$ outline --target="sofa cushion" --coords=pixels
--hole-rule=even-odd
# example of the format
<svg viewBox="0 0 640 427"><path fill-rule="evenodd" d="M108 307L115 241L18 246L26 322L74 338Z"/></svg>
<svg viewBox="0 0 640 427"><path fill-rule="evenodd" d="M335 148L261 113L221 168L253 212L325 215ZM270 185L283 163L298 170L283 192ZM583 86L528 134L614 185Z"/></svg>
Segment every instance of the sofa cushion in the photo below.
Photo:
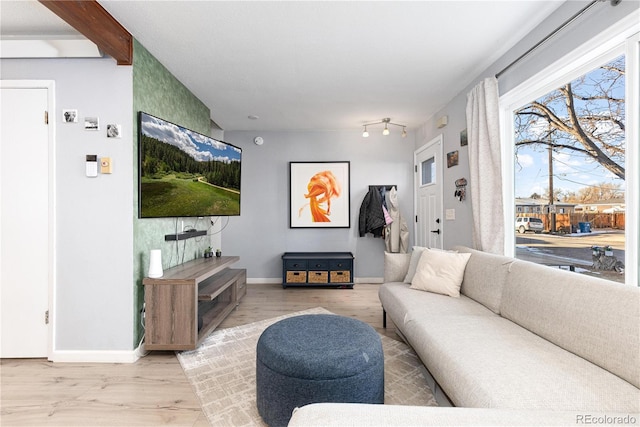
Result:
<svg viewBox="0 0 640 427"><path fill-rule="evenodd" d="M455 405L470 407L575 410L596 411L640 411L640 390L622 379L586 360L559 347L500 316L442 315L413 311L408 313L403 332L419 356Z"/></svg>
<svg viewBox="0 0 640 427"><path fill-rule="evenodd" d="M516 261L511 268L509 280L505 286L500 309L502 315L538 335L582 357L640 387L640 292L639 288L523 261Z"/></svg>
<svg viewBox="0 0 640 427"><path fill-rule="evenodd" d="M411 283L411 288L455 297L460 297L460 287L464 276L465 268L471 254L467 253L462 254L437 250L425 249L420 257L416 271Z"/></svg>
<svg viewBox="0 0 640 427"><path fill-rule="evenodd" d="M463 281L461 287L460 292L487 307L495 313L500 315L500 304L502 296L503 287L507 280L511 264L515 261L513 258L482 252L465 247L459 246L453 248L462 253L470 253L471 255L466 267Z"/></svg>
<svg viewBox="0 0 640 427"><path fill-rule="evenodd" d="M434 316L443 316L457 314L465 314L479 316L496 316L493 312L469 298L463 295L458 298L451 298L445 295L430 293L413 289L407 284L402 282L384 283L379 289L379 298L384 308L390 316L396 326L403 332L405 320L408 316L408 313L427 313Z"/></svg>

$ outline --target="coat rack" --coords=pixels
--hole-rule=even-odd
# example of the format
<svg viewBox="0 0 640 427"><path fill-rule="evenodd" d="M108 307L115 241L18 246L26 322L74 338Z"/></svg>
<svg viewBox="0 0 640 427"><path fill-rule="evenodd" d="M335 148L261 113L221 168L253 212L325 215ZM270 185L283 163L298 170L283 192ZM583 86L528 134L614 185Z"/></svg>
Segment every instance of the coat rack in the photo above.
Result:
<svg viewBox="0 0 640 427"><path fill-rule="evenodd" d="M384 187L386 191L390 191L395 186L397 191L397 186L395 185L369 185L369 191L373 190L377 190L380 188Z"/></svg>

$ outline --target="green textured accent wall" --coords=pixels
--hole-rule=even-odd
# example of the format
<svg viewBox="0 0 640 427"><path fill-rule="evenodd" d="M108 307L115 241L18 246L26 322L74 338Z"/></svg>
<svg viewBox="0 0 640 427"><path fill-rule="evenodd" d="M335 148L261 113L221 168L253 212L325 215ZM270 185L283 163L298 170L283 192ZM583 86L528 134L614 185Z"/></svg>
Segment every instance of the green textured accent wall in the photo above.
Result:
<svg viewBox="0 0 640 427"><path fill-rule="evenodd" d="M175 242L164 242L164 236L182 230L182 223L202 229L208 229L209 225L201 221L196 225L197 218L138 219L138 112L143 111L206 135L210 135L211 126L210 109L205 105L179 81L145 48L138 41L134 40L133 78L134 150L134 220L134 239L133 246L134 268L134 313L135 319L134 348L137 347L143 333L141 322L141 311L144 299L144 292L142 281L148 267L150 249L161 249L163 269L165 269L202 256L203 250L210 245L210 238L206 236Z"/></svg>

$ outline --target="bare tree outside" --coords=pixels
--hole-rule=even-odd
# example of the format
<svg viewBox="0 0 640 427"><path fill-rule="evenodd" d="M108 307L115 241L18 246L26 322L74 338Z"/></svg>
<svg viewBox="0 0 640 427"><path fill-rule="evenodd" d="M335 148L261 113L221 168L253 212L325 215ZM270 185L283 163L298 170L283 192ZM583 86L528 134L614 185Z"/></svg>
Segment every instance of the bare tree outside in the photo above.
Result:
<svg viewBox="0 0 640 427"><path fill-rule="evenodd" d="M575 191L563 190L559 188L554 190L553 200L558 201L580 204L591 203L596 203L603 200L624 199L624 190L620 183L602 182L601 183L593 184L583 187ZM547 186L542 195L535 192L528 197L534 199L549 200L550 196L549 189Z"/></svg>
<svg viewBox="0 0 640 427"><path fill-rule="evenodd" d="M564 197L564 201L579 203L593 203L604 200L624 199L624 191L620 183L612 183L604 182L597 185L593 185L581 188L576 192L568 192Z"/></svg>
<svg viewBox="0 0 640 427"><path fill-rule="evenodd" d="M516 111L515 119L516 139L516 150L526 146L539 150L550 148L556 153L565 152L572 156L578 155L597 163L621 180L625 179L624 157L625 153L625 102L624 93L625 57L621 56L569 83L553 91Z"/></svg>

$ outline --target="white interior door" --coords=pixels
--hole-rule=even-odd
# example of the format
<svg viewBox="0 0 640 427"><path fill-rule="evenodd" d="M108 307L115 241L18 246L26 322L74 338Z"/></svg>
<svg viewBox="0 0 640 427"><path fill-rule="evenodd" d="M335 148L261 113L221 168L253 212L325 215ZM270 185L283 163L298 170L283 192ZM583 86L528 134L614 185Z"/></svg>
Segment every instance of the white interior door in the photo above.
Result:
<svg viewBox="0 0 640 427"><path fill-rule="evenodd" d="M443 249L442 182L442 136L440 135L417 150L414 155L415 160L416 218L415 232L417 246Z"/></svg>
<svg viewBox="0 0 640 427"><path fill-rule="evenodd" d="M49 92L52 88L26 88L22 83L12 87L10 82L2 82L1 97L0 166L0 309L0 358L47 357L49 350L49 329L46 319L49 303L50 282L53 278L52 269L51 233L50 158L49 128L45 121L45 113L48 109Z"/></svg>

